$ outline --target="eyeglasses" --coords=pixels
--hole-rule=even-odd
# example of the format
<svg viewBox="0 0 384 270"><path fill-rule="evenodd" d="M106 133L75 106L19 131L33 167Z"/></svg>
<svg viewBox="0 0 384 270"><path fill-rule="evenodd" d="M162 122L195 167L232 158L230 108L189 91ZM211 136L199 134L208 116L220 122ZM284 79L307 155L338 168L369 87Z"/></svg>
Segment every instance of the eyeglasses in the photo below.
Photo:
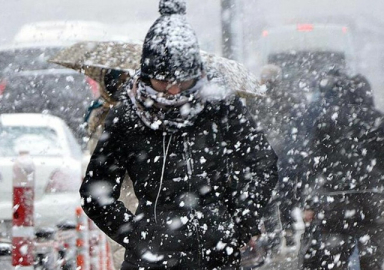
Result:
<svg viewBox="0 0 384 270"><path fill-rule="evenodd" d="M199 79L193 79L185 81L179 82L173 82L158 80L154 79L150 79L150 84L153 89L159 92L164 92L162 93L169 92L167 91L176 85L179 90L180 88L180 92L188 90L195 86L198 80Z"/></svg>

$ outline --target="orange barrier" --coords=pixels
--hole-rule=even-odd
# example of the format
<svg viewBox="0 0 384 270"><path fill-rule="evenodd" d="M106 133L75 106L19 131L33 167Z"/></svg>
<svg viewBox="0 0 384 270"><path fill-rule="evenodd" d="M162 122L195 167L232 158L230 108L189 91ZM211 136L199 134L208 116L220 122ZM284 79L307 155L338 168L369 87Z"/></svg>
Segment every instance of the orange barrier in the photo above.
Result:
<svg viewBox="0 0 384 270"><path fill-rule="evenodd" d="M100 263L101 265L100 270L115 270L114 264L113 261L113 256L110 244L107 239L107 237L101 230L100 232Z"/></svg>
<svg viewBox="0 0 384 270"><path fill-rule="evenodd" d="M107 270L115 270L113 262L113 258L109 242L107 240L106 243L106 245L105 249L106 247L107 258L106 256L107 260Z"/></svg>
<svg viewBox="0 0 384 270"><path fill-rule="evenodd" d="M100 238L101 232L92 220L89 220L89 242L90 250L89 248L90 256L90 262L91 270L102 270L102 264L100 263L101 259L101 250L102 248L100 244Z"/></svg>
<svg viewBox="0 0 384 270"><path fill-rule="evenodd" d="M77 270L90 270L90 265L89 246L88 223L88 219L80 206L76 210L77 225L76 228L77 233L76 246L77 251L76 254Z"/></svg>
<svg viewBox="0 0 384 270"><path fill-rule="evenodd" d="M87 218L81 207L76 208L77 224L77 228L76 226L77 234L76 246L77 252L77 270L115 270L113 262L113 258L111 249L108 241L106 236L95 224L95 223Z"/></svg>

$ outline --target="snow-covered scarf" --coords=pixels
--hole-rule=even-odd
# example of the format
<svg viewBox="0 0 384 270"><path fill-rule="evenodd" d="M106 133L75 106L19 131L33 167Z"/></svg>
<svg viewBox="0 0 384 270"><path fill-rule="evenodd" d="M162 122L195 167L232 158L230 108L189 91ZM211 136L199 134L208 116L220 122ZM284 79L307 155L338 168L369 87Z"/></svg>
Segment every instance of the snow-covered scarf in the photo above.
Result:
<svg viewBox="0 0 384 270"><path fill-rule="evenodd" d="M192 88L175 95L170 95L158 92L148 85L137 79L133 84L133 86L129 93L131 99L136 108L136 112L143 122L149 127L154 130L158 130L162 129L168 131L174 132L181 128L193 125L200 112L204 109L205 103L201 96L201 90L207 82L207 78L201 78Z"/></svg>

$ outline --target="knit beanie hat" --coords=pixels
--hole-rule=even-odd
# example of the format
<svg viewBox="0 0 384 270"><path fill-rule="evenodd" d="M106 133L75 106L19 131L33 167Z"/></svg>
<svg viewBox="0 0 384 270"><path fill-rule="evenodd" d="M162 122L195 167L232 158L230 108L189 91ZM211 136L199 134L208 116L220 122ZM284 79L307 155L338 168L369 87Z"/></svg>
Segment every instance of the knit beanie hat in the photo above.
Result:
<svg viewBox="0 0 384 270"><path fill-rule="evenodd" d="M185 0L160 0L159 11L161 15L150 28L146 36L143 47L141 62L141 77L144 78L169 81L184 81L200 77L202 73L202 63L198 41L195 33L191 26L186 20L186 5Z"/></svg>

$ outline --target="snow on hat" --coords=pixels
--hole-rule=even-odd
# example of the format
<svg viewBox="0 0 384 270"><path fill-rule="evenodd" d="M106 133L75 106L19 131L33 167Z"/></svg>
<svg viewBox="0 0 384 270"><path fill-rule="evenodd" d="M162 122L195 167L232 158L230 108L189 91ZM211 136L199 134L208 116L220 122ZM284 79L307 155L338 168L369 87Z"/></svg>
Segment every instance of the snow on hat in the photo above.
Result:
<svg viewBox="0 0 384 270"><path fill-rule="evenodd" d="M202 73L202 63L198 41L195 32L187 21L185 16L186 12L186 5L185 0L160 0L159 7L159 11L161 15L150 28L146 36L143 47L141 62L141 76L158 80L175 81L184 81L200 77Z"/></svg>

